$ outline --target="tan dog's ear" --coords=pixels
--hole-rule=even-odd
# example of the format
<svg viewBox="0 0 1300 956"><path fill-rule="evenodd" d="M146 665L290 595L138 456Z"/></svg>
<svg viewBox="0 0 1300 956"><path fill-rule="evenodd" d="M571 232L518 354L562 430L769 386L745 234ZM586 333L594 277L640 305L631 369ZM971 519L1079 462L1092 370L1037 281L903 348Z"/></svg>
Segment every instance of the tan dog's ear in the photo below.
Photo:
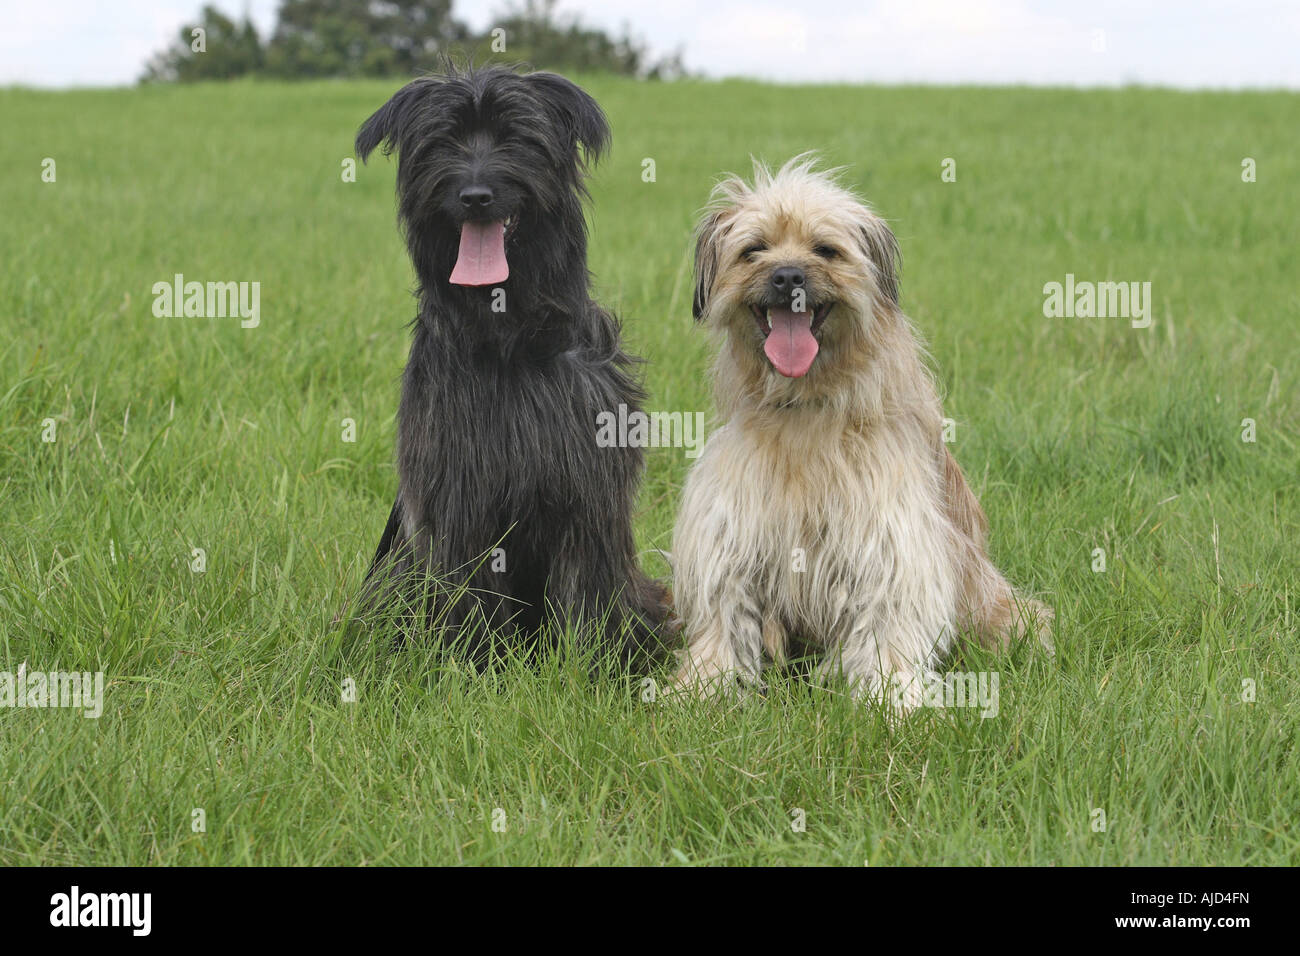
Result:
<svg viewBox="0 0 1300 956"><path fill-rule="evenodd" d="M875 281L884 296L895 306L899 305L898 275L900 252L896 237L882 219L873 215L861 226L860 237L862 250L875 269Z"/></svg>
<svg viewBox="0 0 1300 956"><path fill-rule="evenodd" d="M693 314L696 321L701 320L707 308L718 269L718 242L725 231L724 220L728 211L724 209L711 212L701 223L697 231L694 267L695 286L693 304Z"/></svg>

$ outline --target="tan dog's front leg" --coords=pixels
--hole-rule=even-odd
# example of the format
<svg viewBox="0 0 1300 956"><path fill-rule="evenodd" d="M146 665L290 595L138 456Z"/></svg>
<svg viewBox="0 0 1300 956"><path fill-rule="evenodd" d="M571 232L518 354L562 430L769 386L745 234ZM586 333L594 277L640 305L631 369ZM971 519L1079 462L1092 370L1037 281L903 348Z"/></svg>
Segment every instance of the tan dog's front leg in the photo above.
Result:
<svg viewBox="0 0 1300 956"><path fill-rule="evenodd" d="M688 640L681 664L673 683L673 690L703 696L711 696L720 692L732 694L741 689L764 690L761 680L763 642L762 616L757 606L736 589L731 587L707 613L699 615L699 624L686 620Z"/></svg>
<svg viewBox="0 0 1300 956"><path fill-rule="evenodd" d="M854 699L878 705L883 702L891 719L898 719L922 704L926 682L936 679L934 667L936 662L931 649L935 643L921 632L899 627L896 622L868 617L855 620L844 640L831 650L818 668L817 675L822 682L838 677L847 681Z"/></svg>

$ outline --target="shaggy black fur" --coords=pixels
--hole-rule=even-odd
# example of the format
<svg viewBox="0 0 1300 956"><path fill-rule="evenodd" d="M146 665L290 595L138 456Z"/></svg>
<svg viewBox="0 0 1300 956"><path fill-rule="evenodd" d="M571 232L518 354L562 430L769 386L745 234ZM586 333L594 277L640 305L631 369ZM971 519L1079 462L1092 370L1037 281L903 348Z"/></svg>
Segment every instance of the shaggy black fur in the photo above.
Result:
<svg viewBox="0 0 1300 956"><path fill-rule="evenodd" d="M419 310L398 413L398 494L367 579L366 603L374 607L382 596L429 601L443 639L467 639L476 657L486 650L483 626L535 648L544 624L573 622L629 662L658 647L667 612L665 591L639 571L630 517L643 463L640 449L597 447L597 413L639 408L644 396L630 372L634 359L621 350L618 323L589 297L584 210L586 163L595 161L608 144L610 128L592 97L561 76L489 67L418 79L401 89L359 129L355 150L364 161L378 145L398 154L399 216L418 278ZM463 223L469 217L508 222L505 243L509 277L495 288L451 285ZM430 579L439 582L432 597L412 598ZM504 548L504 571L491 554Z"/></svg>

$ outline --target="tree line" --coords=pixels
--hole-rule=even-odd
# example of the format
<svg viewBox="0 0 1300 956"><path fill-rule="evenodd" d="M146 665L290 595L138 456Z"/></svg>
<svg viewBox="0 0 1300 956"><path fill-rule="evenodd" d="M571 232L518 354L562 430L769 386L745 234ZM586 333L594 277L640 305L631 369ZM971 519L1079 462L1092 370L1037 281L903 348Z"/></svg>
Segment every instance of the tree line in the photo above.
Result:
<svg viewBox="0 0 1300 956"><path fill-rule="evenodd" d="M451 0L282 0L274 30L264 39L246 15L238 21L211 4L203 8L197 23L183 25L173 43L149 59L141 82L189 82L257 75L284 78L407 76L436 70L448 55L481 63L495 61L530 64L533 68L572 72L606 72L648 78L671 78L685 74L680 52L656 59L627 26L616 36L586 25L576 17L556 14L556 0L523 0L508 6L485 33L476 33L453 16Z"/></svg>

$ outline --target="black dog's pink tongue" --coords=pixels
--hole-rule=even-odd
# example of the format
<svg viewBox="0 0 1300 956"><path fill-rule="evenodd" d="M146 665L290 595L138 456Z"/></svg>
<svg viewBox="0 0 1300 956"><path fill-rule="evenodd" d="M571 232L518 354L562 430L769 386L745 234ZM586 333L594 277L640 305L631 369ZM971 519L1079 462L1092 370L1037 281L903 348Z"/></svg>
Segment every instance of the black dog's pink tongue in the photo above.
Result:
<svg viewBox="0 0 1300 956"><path fill-rule="evenodd" d="M781 375L792 378L801 377L807 373L820 347L811 330L812 312L797 313L786 307L773 307L767 313L771 327L765 342L764 351L772 364Z"/></svg>
<svg viewBox="0 0 1300 956"><path fill-rule="evenodd" d="M450 283L465 286L483 286L501 283L508 278L509 272L504 250L505 223L500 221L494 222L466 221L462 227L458 258L450 277Z"/></svg>

